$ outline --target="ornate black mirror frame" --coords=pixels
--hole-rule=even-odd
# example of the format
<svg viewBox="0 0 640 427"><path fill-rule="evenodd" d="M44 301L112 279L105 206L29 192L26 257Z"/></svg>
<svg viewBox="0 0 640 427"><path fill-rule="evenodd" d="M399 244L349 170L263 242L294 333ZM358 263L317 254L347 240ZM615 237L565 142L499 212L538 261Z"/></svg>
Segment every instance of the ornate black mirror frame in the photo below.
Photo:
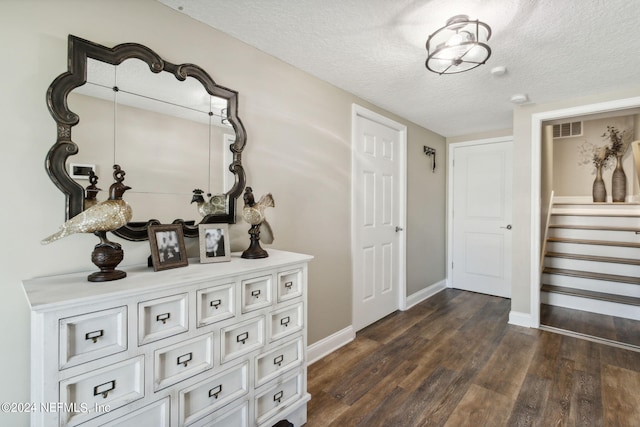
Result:
<svg viewBox="0 0 640 427"><path fill-rule="evenodd" d="M210 95L226 99L228 103L227 118L235 133L235 141L229 146L234 158L228 169L235 175L235 182L231 189L225 193L228 200L227 214L206 215L200 223L235 223L236 201L245 187L246 177L241 161L241 155L246 142L246 133L241 121L237 116L238 102L238 92L218 85L200 66L186 63L178 65L165 61L153 51L145 46L133 43L126 43L108 48L69 34L68 41L68 71L58 76L51 84L47 92L47 106L57 125L57 140L47 154L45 165L46 171L53 182L65 195L65 221L84 211L84 188L71 178L65 165L68 157L78 153L78 146L72 141L71 128L79 123L79 116L68 109L67 98L72 90L87 83L87 59L90 58L113 65L118 65L127 59L136 58L145 62L153 73L168 72L174 75L178 80L183 81L188 77L193 77L199 81ZM132 222L113 232L118 236L133 241L148 240L147 229L149 225L161 223L157 220L150 219L145 222ZM193 221L186 221L177 218L173 223L181 223L185 237L198 237L198 224Z"/></svg>

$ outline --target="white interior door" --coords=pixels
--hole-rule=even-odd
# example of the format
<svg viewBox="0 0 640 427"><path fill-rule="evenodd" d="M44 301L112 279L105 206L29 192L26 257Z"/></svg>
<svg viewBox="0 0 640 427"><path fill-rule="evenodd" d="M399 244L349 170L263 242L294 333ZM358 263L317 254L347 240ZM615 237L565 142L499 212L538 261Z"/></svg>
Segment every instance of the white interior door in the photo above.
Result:
<svg viewBox="0 0 640 427"><path fill-rule="evenodd" d="M354 113L353 118L353 221L353 325L356 331L397 310L404 295L404 237L402 228L404 227L405 181L404 175L406 130L403 126L369 112L365 115Z"/></svg>
<svg viewBox="0 0 640 427"><path fill-rule="evenodd" d="M511 294L512 219L512 140L499 142L457 146L450 149L452 170L450 174L452 181L452 237L451 246L452 262L450 267L451 287L509 298Z"/></svg>

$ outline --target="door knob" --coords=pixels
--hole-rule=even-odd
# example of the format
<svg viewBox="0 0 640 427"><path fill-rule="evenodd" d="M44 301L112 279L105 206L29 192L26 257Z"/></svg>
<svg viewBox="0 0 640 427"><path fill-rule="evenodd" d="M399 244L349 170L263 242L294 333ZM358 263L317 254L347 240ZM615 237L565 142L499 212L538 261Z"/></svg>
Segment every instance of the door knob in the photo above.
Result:
<svg viewBox="0 0 640 427"><path fill-rule="evenodd" d="M395 227L395 232L398 232L403 230L404 229L398 226Z"/></svg>
<svg viewBox="0 0 640 427"><path fill-rule="evenodd" d="M505 229L510 230L512 229L512 225L510 224L505 227L499 227Z"/></svg>

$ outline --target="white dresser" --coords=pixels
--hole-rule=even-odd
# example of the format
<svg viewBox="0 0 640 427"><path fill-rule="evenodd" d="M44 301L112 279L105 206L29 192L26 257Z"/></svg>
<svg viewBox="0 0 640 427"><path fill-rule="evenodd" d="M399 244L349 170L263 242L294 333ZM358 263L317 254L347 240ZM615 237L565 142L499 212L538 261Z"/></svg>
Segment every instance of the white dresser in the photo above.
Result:
<svg viewBox="0 0 640 427"><path fill-rule="evenodd" d="M155 272L146 267L122 268L129 274L125 279L101 283L87 282L87 273L53 276L24 281L23 285L32 310L31 364L32 426L130 426L141 427L186 426L271 426L284 419L299 427L306 422L306 406L310 396L306 390L307 265L312 256L269 249L269 258L249 260L233 254L229 263L200 264L196 259L186 267Z"/></svg>

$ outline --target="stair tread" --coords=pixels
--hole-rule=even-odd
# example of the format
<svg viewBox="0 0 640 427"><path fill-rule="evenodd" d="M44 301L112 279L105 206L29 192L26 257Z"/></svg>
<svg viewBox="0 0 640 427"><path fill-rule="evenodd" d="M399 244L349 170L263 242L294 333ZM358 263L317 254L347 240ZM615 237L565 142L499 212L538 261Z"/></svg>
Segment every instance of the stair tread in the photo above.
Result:
<svg viewBox="0 0 640 427"><path fill-rule="evenodd" d="M590 255L568 253L552 252L547 252L545 256L548 257L565 258L570 259L600 262L623 264L640 265L640 259L624 258Z"/></svg>
<svg viewBox="0 0 640 427"><path fill-rule="evenodd" d="M591 230L614 231L623 231L640 232L640 227L630 227L632 226L624 227L607 226L589 225L573 225L565 224L567 225L559 224L550 224L549 228L577 229L582 230Z"/></svg>
<svg viewBox="0 0 640 427"><path fill-rule="evenodd" d="M542 291L547 292L583 297L605 301L613 302L631 305L640 306L640 298L628 296L612 294L581 289L577 289L553 285L544 284L541 289Z"/></svg>
<svg viewBox="0 0 640 427"><path fill-rule="evenodd" d="M627 247L640 248L640 243L634 242L612 241L597 240L583 239L565 238L555 237L548 237L547 240L549 242L574 243L579 244L604 245L605 246L616 246Z"/></svg>
<svg viewBox="0 0 640 427"><path fill-rule="evenodd" d="M635 277L600 273L583 271L545 267L542 273L552 274L556 274L591 279L618 282L640 285L640 277Z"/></svg>

